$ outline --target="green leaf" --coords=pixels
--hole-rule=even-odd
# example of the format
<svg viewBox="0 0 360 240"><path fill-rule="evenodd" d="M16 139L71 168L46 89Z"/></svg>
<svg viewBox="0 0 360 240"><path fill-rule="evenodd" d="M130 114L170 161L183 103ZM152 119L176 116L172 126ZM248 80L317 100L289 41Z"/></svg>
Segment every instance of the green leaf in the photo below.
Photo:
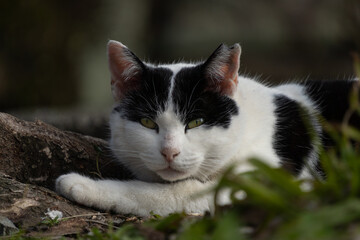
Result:
<svg viewBox="0 0 360 240"><path fill-rule="evenodd" d="M214 231L212 235L211 239L216 240L232 240L236 239L237 240L246 239L244 235L241 233L240 228L240 224L239 217L233 212L226 212L220 219L216 221L216 223Z"/></svg>
<svg viewBox="0 0 360 240"><path fill-rule="evenodd" d="M267 179L276 185L279 189L283 190L283 193L289 196L295 197L303 193L300 187L300 182L297 180L289 173L282 169L275 169L271 167L262 161L261 161L257 159L250 159L251 164L257 168L261 173L262 175L267 177Z"/></svg>
<svg viewBox="0 0 360 240"><path fill-rule="evenodd" d="M347 239L344 234L344 228L342 227L349 225L351 222L360 220L360 199L349 199L349 200L333 205L324 206L312 211L309 211L299 214L297 218L293 219L281 227L273 239L280 239L303 240L315 239L319 240L326 239Z"/></svg>
<svg viewBox="0 0 360 240"><path fill-rule="evenodd" d="M213 226L213 225L210 219L205 218L200 221L195 222L190 225L178 236L178 240L193 240L208 239L208 233L212 230Z"/></svg>

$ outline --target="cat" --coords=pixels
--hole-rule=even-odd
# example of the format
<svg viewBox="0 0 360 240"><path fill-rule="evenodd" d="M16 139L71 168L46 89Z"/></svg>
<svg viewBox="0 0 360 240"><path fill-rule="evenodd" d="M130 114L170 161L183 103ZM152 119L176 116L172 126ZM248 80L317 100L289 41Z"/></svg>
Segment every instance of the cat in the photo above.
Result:
<svg viewBox="0 0 360 240"><path fill-rule="evenodd" d="M289 83L273 87L267 86L253 79L239 75L241 47L238 43L230 47L223 44L218 47L205 62L193 63L181 63L158 65L143 62L121 42L109 41L107 49L111 79L111 88L115 103L110 119L111 136L110 147L117 159L133 173L137 180L120 181L116 180L94 180L76 173L72 173L60 176L56 181L56 190L65 197L82 204L104 210L111 210L119 213L146 216L153 212L162 216L175 212L197 213L212 212L214 208L213 194L208 193L193 197L199 193L204 192L215 184L222 172L231 164L237 164L236 172L250 171L254 168L246 161L252 156L261 159L271 166L284 168L299 178L307 178L315 175L324 176L318 159L319 147L330 145L331 141L322 129L319 114L323 115L326 119L340 122L349 105L348 100L349 94L356 80L321 82L308 82L304 84ZM349 119L354 123L359 123L359 117ZM225 193L221 198L225 204L228 200Z"/></svg>

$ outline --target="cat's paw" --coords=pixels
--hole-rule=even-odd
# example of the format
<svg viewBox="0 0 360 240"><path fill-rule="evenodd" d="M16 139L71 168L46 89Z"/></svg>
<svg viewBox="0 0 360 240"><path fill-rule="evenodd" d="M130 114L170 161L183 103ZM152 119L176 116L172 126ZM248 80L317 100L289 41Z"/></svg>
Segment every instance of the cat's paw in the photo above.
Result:
<svg viewBox="0 0 360 240"><path fill-rule="evenodd" d="M62 175L56 179L55 187L57 192L65 197L69 199L85 205L91 205L94 200L94 196L98 196L96 185L95 181L87 177L74 173Z"/></svg>

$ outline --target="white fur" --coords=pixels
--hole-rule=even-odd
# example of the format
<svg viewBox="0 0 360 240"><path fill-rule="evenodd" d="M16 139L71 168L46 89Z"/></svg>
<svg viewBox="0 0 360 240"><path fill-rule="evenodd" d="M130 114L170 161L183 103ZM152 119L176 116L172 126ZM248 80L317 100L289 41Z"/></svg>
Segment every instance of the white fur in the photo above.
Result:
<svg viewBox="0 0 360 240"><path fill-rule="evenodd" d="M203 211L212 211L213 207L213 202L210 195L206 195L200 198L193 198L192 195L202 191L207 184L203 184L197 181L187 180L181 182L170 184L151 183L139 181L94 180L74 173L60 176L56 181L57 191L72 200L86 205L108 211L111 210L126 214L136 214L140 216L149 216L152 209L156 213L162 215L166 215L173 212L178 212L185 211L189 213Z"/></svg>
<svg viewBox="0 0 360 240"><path fill-rule="evenodd" d="M306 106L314 108L310 100L303 97L301 85L287 85L275 88L269 88L251 79L239 76L237 89L232 97L238 105L240 113L233 118L229 128L215 127L206 129L202 126L192 129L185 134L183 124L178 120L171 104L167 104L167 109L155 120L159 127L159 133L151 129L146 128L135 122L128 121L121 118L118 113L113 113L110 118L111 134L110 146L117 158L133 172L139 180L129 181L101 180L95 180L73 173L61 176L56 182L56 188L59 193L73 200L91 207L146 216L152 211L161 215L182 211L189 212L204 212L213 210L213 196L209 194L193 197L198 193L209 189L223 169L230 164L236 163L238 172L249 171L251 167L246 160L250 157L258 157L274 167L279 166L279 161L272 146L275 124L274 106L273 99L275 94L282 93L289 97L302 103ZM165 146L179 149L180 153L173 162L168 163L161 154L161 149ZM173 78L181 68L189 65L183 64L163 65L173 71ZM168 181L183 180L175 183L162 183ZM220 196L221 199L229 199L225 196Z"/></svg>

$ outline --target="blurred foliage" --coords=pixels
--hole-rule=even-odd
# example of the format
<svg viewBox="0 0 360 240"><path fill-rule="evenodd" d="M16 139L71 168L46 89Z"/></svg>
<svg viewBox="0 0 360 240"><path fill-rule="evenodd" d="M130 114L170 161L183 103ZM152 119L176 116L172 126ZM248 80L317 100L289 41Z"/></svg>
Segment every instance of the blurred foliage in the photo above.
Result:
<svg viewBox="0 0 360 240"><path fill-rule="evenodd" d="M112 227L105 233L102 232L97 229L92 229L91 234L89 234L85 236L79 236L79 238L77 239L84 240L82 239L93 240L101 240L105 239L118 240L140 240L144 239L142 235L131 225L127 225L116 231L113 230Z"/></svg>

